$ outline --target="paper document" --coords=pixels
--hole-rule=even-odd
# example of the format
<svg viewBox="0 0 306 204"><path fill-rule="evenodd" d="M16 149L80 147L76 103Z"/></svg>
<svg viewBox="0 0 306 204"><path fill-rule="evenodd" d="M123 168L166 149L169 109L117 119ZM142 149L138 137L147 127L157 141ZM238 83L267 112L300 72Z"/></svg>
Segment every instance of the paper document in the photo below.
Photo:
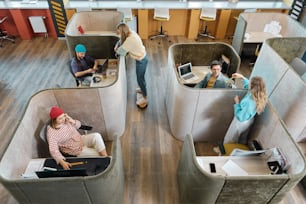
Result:
<svg viewBox="0 0 306 204"><path fill-rule="evenodd" d="M232 160L228 160L222 167L223 171L225 171L226 172L228 176L247 176L248 174L247 172L240 167L234 162Z"/></svg>
<svg viewBox="0 0 306 204"><path fill-rule="evenodd" d="M38 171L42 170L45 160L46 159L32 159L28 164L28 165L25 171L22 175L23 178L38 178L35 172Z"/></svg>
<svg viewBox="0 0 306 204"><path fill-rule="evenodd" d="M231 156L255 156L266 152L268 150L243 150L238 148L234 148L230 155Z"/></svg>

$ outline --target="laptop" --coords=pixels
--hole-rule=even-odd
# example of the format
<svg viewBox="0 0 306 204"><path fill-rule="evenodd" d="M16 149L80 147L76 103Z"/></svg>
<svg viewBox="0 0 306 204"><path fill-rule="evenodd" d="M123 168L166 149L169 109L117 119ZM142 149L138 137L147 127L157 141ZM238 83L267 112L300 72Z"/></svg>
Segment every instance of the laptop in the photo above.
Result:
<svg viewBox="0 0 306 204"><path fill-rule="evenodd" d="M182 65L181 64L178 68L178 71L181 78L187 83L191 83L199 79L198 76L195 75L192 71L192 65L191 63L187 63Z"/></svg>
<svg viewBox="0 0 306 204"><path fill-rule="evenodd" d="M108 67L108 63L109 59L106 59L102 65L98 65L98 68L97 73L101 73L106 72L106 71Z"/></svg>

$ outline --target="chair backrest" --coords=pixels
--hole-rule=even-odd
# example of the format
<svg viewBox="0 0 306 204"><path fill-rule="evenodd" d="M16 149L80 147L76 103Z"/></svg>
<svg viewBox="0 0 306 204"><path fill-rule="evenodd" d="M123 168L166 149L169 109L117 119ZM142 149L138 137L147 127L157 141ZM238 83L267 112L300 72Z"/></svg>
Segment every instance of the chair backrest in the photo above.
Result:
<svg viewBox="0 0 306 204"><path fill-rule="evenodd" d="M74 78L76 82L76 86L79 87L80 85L80 81L75 75L72 69L71 64L70 62L68 65L69 66L69 70L72 75Z"/></svg>
<svg viewBox="0 0 306 204"><path fill-rule="evenodd" d="M50 118L44 125L41 130L40 133L40 137L42 141L43 141L47 144L48 144L47 137L47 128L51 121Z"/></svg>
<svg viewBox="0 0 306 204"><path fill-rule="evenodd" d="M169 12L169 8L155 8L154 11L154 16L153 18L157 20L169 20L170 18Z"/></svg>
<svg viewBox="0 0 306 204"><path fill-rule="evenodd" d="M214 20L216 19L217 9L213 8L202 8L201 12L200 19L205 20Z"/></svg>

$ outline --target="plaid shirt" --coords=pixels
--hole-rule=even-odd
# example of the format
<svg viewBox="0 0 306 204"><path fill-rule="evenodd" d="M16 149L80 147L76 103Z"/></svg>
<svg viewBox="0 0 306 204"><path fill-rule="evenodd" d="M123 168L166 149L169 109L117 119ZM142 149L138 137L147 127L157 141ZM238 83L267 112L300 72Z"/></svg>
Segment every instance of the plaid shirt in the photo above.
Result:
<svg viewBox="0 0 306 204"><path fill-rule="evenodd" d="M51 156L55 159L58 164L61 159L65 160L65 158L62 154L61 152L76 156L80 154L82 150L83 143L82 142L81 136L77 129L81 126L80 120L79 122L77 119L75 124L73 124L68 122L62 125L59 129L55 129L50 126L48 126L47 131L47 138L49 145L49 149Z"/></svg>

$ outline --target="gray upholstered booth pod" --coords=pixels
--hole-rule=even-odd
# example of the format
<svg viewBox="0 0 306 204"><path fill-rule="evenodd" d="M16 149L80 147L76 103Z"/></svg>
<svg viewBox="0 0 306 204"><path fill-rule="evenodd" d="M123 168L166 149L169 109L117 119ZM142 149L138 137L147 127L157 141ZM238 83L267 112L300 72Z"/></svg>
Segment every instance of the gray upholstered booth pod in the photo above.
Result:
<svg viewBox="0 0 306 204"><path fill-rule="evenodd" d="M286 174L275 175L265 174L238 176L214 175L202 168L197 161L197 156L195 152L193 137L189 134L185 139L177 171L177 176L180 194L181 203L191 203L196 204L209 203L225 203L229 204L244 203L254 203L258 204L271 203L279 203L288 191L289 191L302 179L306 172L305 165L305 159L294 141L288 132L285 126L271 105L269 104L264 113L256 117L251 133L250 140L257 139L264 149L279 147L282 151L291 165ZM224 158L234 160L235 156L224 157ZM207 140L203 134L203 141Z"/></svg>
<svg viewBox="0 0 306 204"><path fill-rule="evenodd" d="M124 176L121 146L119 138L124 133L126 120L127 88L125 61L125 57L119 57L117 65L117 76L113 83L99 88L75 88L53 89L46 90L39 92L32 96L28 104L25 112L16 130L8 147L4 154L0 163L0 181L16 199L21 203L110 203L114 204L123 203L124 185ZM79 119L83 124L93 126L93 131L101 133L103 137L104 141L112 141L112 148L110 166L103 172L93 176L80 177L50 178L38 179L21 177L31 159L50 157L47 145L41 139L39 135L41 130L49 119L49 111L52 106L58 106L64 109L70 115L74 118ZM120 22L122 17L121 13L115 12L84 12L76 14L68 24L66 32L67 44L71 57L74 55L74 48L76 44L81 43L85 44L88 50L88 54L96 58L115 58L113 48L118 39L114 33L116 24ZM81 35L76 33L77 28L81 23L85 30L88 29L97 34L85 34ZM113 31L105 35L100 35L95 32L104 31Z"/></svg>
<svg viewBox="0 0 306 204"><path fill-rule="evenodd" d="M71 57L73 57L75 52L74 49L77 44L81 43L85 45L87 49L87 54L96 58L97 59L115 58L115 52L108 52L111 50L113 51L114 46L119 38L116 34L116 25L123 20L123 13L116 11L89 11L87 12L79 12L74 14L68 23L65 33L67 44L68 49ZM84 34L80 33L78 29L79 25L84 29Z"/></svg>
<svg viewBox="0 0 306 204"><path fill-rule="evenodd" d="M124 176L121 149L119 138L125 132L127 95L127 88L125 62L125 58L121 57L119 61L117 78L115 82L108 86L100 88L77 88L55 89L45 90L38 93L32 97L22 118L0 163L0 181L20 203L112 203L114 204L123 203L124 181ZM21 177L31 159L50 157L46 144L40 139L39 134L41 129L49 118L49 111L51 106L59 106L73 117L78 119L84 124L94 126L93 131L101 133L105 141L113 141L112 154L111 162L108 168L103 172L95 176L67 178L31 179L25 179Z"/></svg>
<svg viewBox="0 0 306 204"><path fill-rule="evenodd" d="M245 33L252 33L252 32L256 34L261 35L260 33L264 31L265 25L271 23L271 21L278 21L281 27L280 33L282 37L302 37L306 36L306 29L297 21L291 18L288 14L280 13L276 13L270 12L268 13L262 12L258 13L241 13L239 16L234 35L232 45L239 55L241 54L244 44ZM256 42L259 43L261 42Z"/></svg>
<svg viewBox="0 0 306 204"><path fill-rule="evenodd" d="M180 83L176 65L182 63L190 62L195 66L209 65L212 60L219 59L222 53L228 56L231 62L230 73L238 71L240 64L240 58L231 46L227 44L219 42L214 43L184 43L174 44L169 48L168 55L168 66L169 64L166 92L166 105L169 122L172 134L177 138L183 141L187 133L191 133L195 141L201 138L205 137L204 141L216 142L221 141L233 117L233 99L235 95L243 96L246 92L246 90L240 89L204 89L192 88Z"/></svg>
<svg viewBox="0 0 306 204"><path fill-rule="evenodd" d="M117 103L110 99L112 93L107 90L109 88L92 89L81 89L77 88L69 89L55 89L42 91L33 96L30 101L24 114L0 163L0 178L1 182L20 203L112 203L114 204L123 203L124 181L124 175L120 141L118 136L122 135L125 129L125 117L126 91L125 93L119 85L120 89L112 89L121 92L121 98L114 101L121 101ZM103 172L95 176L63 178L31 179L26 179L21 177L31 159L50 157L46 144L40 139L39 134L41 129L48 119L50 107L56 105L62 108L74 118L80 119L83 123L92 125L95 132L100 132L105 141L113 141L111 162L108 168ZM109 97L103 97L108 94Z"/></svg>
<svg viewBox="0 0 306 204"><path fill-rule="evenodd" d="M284 122L289 132L295 141L297 141L305 155L306 149L306 83L302 79L300 74L293 67L291 62L296 58L301 58L306 50L306 38L274 38L266 41L263 46L258 59L255 64L252 76L259 75L265 79L267 83L267 88L269 95L270 102L276 110L281 118ZM306 179L303 179L304 186L306 186ZM306 70L306 63L304 66Z"/></svg>
<svg viewBox="0 0 306 204"><path fill-rule="evenodd" d="M266 41L263 46L257 61L256 62L251 77L258 75L263 77L266 82L270 102L276 110L286 125L290 133L295 140L299 141L302 137L306 137L306 86L300 75L298 74L290 64L295 57L301 58L306 50L306 38L273 38Z"/></svg>

